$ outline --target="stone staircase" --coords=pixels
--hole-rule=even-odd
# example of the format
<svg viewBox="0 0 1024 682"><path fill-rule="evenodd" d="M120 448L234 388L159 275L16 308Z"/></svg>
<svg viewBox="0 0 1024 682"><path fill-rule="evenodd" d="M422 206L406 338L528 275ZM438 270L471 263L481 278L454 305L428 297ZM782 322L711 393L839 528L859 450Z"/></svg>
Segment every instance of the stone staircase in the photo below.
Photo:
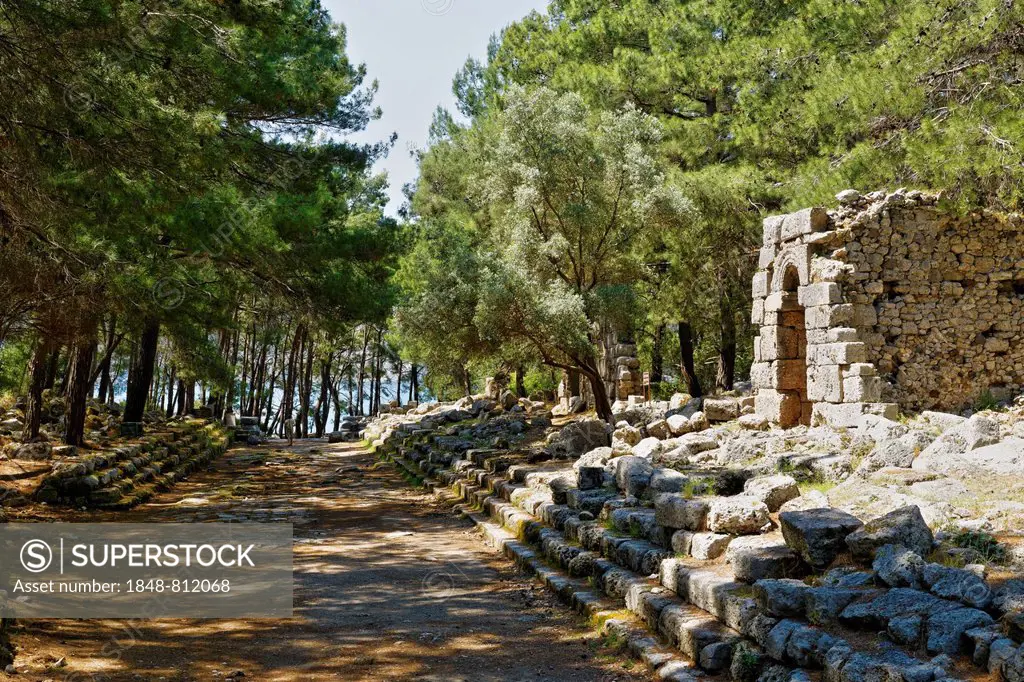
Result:
<svg viewBox="0 0 1024 682"><path fill-rule="evenodd" d="M834 682L862 682L879 679L915 682L982 677L988 672L1012 682L1022 679L1024 659L1019 615L1004 615L992 605L993 590L970 572L928 564L921 584L903 586L886 572L890 585L854 564L817 575L778 531L737 535L706 531L708 521L693 509L713 507L719 499L727 507L744 503L747 496L660 497L654 508L641 506L638 498L628 495L631 477L616 475L617 483L583 490L576 485L590 474L565 462L529 462L534 455L496 450L448 449L452 440L440 430L410 423L382 436L379 450L413 478L424 482L456 504L479 525L490 542L539 577L573 607L587 615L628 612L632 619L611 618L612 627L632 628L631 649L658 671L662 679L688 679L698 675L726 675L743 682L822 679ZM764 529L779 525L775 518Z"/></svg>
<svg viewBox="0 0 1024 682"><path fill-rule="evenodd" d="M217 421L189 420L180 423L164 426L110 450L82 452L55 465L53 471L43 478L33 497L40 502L108 509L127 509L148 500L154 493L165 490L224 453L231 440L230 434Z"/></svg>

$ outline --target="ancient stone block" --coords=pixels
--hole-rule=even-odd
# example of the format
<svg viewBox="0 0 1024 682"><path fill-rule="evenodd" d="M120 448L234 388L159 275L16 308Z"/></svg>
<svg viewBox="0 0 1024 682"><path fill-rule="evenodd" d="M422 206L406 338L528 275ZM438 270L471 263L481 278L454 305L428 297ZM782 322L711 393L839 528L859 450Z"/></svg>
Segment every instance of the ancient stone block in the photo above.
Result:
<svg viewBox="0 0 1024 682"><path fill-rule="evenodd" d="M824 208L814 207L801 210L784 217L780 230L780 240L785 241L807 234L824 229L828 224L828 215Z"/></svg>
<svg viewBox="0 0 1024 682"><path fill-rule="evenodd" d="M843 401L843 385L842 372L839 365L811 365L807 370L807 398L812 401L822 401L832 403L839 403Z"/></svg>
<svg viewBox="0 0 1024 682"><path fill-rule="evenodd" d="M853 376L843 380L843 399L847 402L877 402L881 400L882 394L882 380L876 376L865 377L857 376Z"/></svg>
<svg viewBox="0 0 1024 682"><path fill-rule="evenodd" d="M805 307L811 307L838 304L843 302L841 288L836 282L822 282L799 287L798 292L798 302Z"/></svg>
<svg viewBox="0 0 1024 682"><path fill-rule="evenodd" d="M755 397L755 411L773 423L790 424L799 423L802 415L802 406L799 397L794 393L785 393L772 389L760 389Z"/></svg>

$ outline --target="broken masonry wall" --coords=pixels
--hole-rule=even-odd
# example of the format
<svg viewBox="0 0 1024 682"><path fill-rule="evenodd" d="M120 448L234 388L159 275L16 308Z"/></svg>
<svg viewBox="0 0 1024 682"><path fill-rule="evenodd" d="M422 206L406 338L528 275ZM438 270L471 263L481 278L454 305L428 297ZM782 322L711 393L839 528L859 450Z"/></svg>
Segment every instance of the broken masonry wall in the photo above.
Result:
<svg viewBox="0 0 1024 682"><path fill-rule="evenodd" d="M766 219L758 270L753 279L752 323L761 326L755 344L751 377L757 396L757 412L782 425L825 422L835 426L853 426L865 412L894 416L897 406L913 410L932 409L957 410L990 392L996 395L1020 390L1024 383L1024 226L1021 216L982 210L962 216L940 208L937 196L916 192L873 193L864 197L849 190L838 195L843 206L831 212L817 207Z"/></svg>

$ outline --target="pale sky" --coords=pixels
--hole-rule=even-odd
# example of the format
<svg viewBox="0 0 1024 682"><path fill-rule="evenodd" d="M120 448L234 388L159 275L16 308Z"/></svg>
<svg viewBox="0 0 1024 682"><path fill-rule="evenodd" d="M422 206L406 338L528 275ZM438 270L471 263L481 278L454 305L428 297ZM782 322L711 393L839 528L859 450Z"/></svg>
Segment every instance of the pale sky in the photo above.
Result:
<svg viewBox="0 0 1024 682"><path fill-rule="evenodd" d="M394 214L402 204L401 187L416 178L416 166L408 150L425 146L434 110L439 103L454 112L454 98L451 93L451 81L468 56L485 59L490 36L535 9L544 12L548 0L323 0L335 21L345 24L348 29L348 54L354 63L366 63L369 81L378 80L380 86L375 103L383 109L383 118L372 123L365 134L352 138L356 141L384 140L393 132L398 132L398 141L388 158L378 164L375 170L387 172L390 178L390 214Z"/></svg>

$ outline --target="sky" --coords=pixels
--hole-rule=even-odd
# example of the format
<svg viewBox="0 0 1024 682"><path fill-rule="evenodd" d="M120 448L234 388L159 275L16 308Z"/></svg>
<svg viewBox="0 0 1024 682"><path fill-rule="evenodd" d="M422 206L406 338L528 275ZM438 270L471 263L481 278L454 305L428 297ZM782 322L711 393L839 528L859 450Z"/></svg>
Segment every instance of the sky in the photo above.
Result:
<svg viewBox="0 0 1024 682"><path fill-rule="evenodd" d="M451 92L452 78L470 56L484 60L490 36L535 9L543 12L548 0L323 0L335 21L345 24L348 30L348 53L352 62L366 64L368 82L378 80L379 88L375 102L383 111L383 118L370 124L368 130L349 139L358 142L386 140L395 131L399 137L389 156L374 167L377 172L386 171L390 178L388 214L394 215L403 203L402 186L416 178L416 164L409 151L425 147L433 113L439 104L455 113L454 98Z"/></svg>

